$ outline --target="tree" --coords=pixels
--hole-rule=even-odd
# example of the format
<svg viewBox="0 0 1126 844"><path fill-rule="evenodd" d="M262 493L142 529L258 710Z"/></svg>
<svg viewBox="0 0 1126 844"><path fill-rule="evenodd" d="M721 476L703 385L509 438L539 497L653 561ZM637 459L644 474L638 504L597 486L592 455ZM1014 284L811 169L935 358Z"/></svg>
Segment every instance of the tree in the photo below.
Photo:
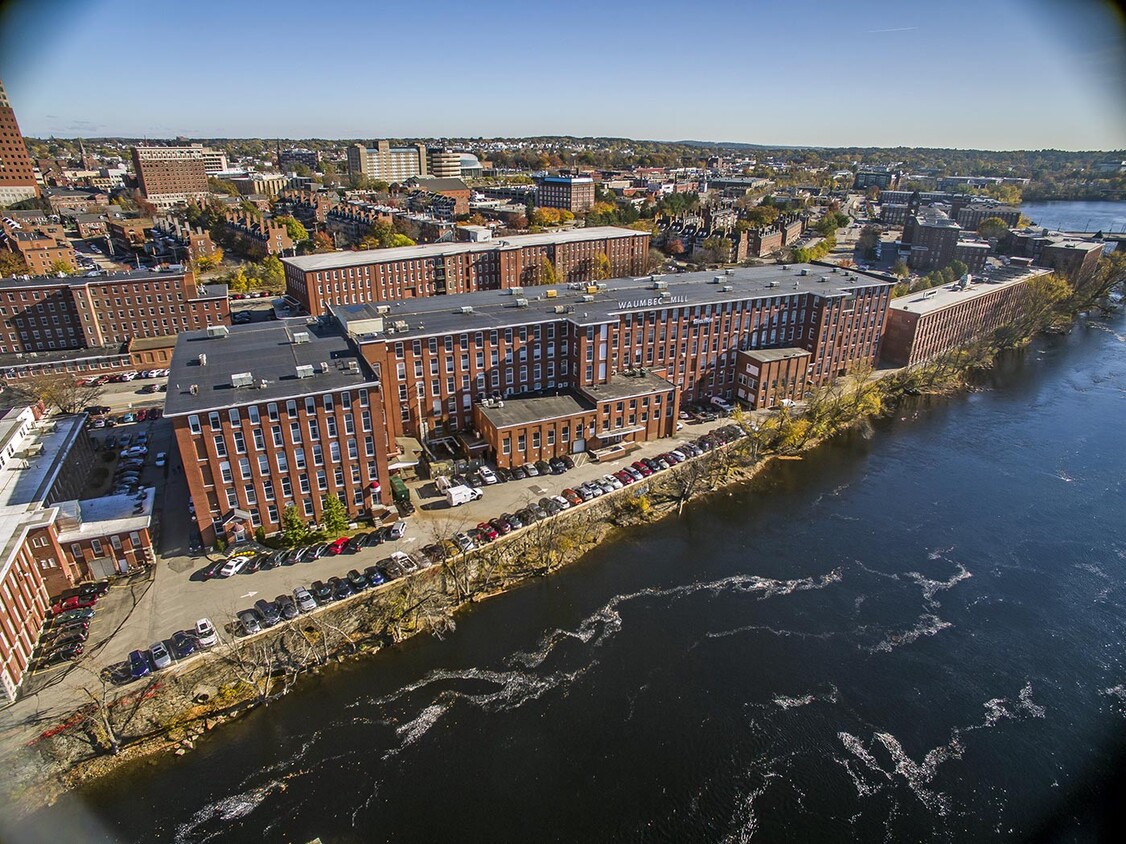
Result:
<svg viewBox="0 0 1126 844"><path fill-rule="evenodd" d="M880 241L881 230L877 226L867 225L862 229L857 241L857 247L865 258L874 258L876 248Z"/></svg>
<svg viewBox="0 0 1126 844"><path fill-rule="evenodd" d="M540 263L539 283L545 285L554 285L559 283L559 277L554 265L548 258L544 257Z"/></svg>
<svg viewBox="0 0 1126 844"><path fill-rule="evenodd" d="M47 406L63 414L76 414L87 407L98 403L105 391L104 387L82 380L75 379L73 375L59 373L33 376L20 382L18 390L42 402Z"/></svg>
<svg viewBox="0 0 1126 844"><path fill-rule="evenodd" d="M303 224L290 215L283 215L275 218L275 222L282 224L286 229L288 235L295 244L308 239L309 235L307 230Z"/></svg>
<svg viewBox="0 0 1126 844"><path fill-rule="evenodd" d="M331 237L325 231L317 231L312 239L313 248L313 252L319 253L335 251L335 245Z"/></svg>
<svg viewBox="0 0 1126 844"><path fill-rule="evenodd" d="M903 260L898 260L891 269L891 272L896 276L902 279L909 277L909 269Z"/></svg>
<svg viewBox="0 0 1126 844"><path fill-rule="evenodd" d="M224 257L223 251L220 247L216 247L212 254L201 256L194 261L194 269L199 272L207 272L218 268L222 264Z"/></svg>
<svg viewBox="0 0 1126 844"><path fill-rule="evenodd" d="M26 274L28 270L26 263L19 254L0 249L0 278Z"/></svg>
<svg viewBox="0 0 1126 844"><path fill-rule="evenodd" d="M987 239L999 239L1008 233L1009 229L1005 222L1000 218L995 216L984 219L979 225L977 230L980 235Z"/></svg>
<svg viewBox="0 0 1126 844"><path fill-rule="evenodd" d="M593 277L597 280L602 280L610 278L612 274L612 266L609 257L603 252L598 252L594 257Z"/></svg>
<svg viewBox="0 0 1126 844"><path fill-rule="evenodd" d="M775 207L771 205L757 205L746 210L743 214L743 218L752 228L764 228L769 226L775 222L780 214L779 210Z"/></svg>
<svg viewBox="0 0 1126 844"><path fill-rule="evenodd" d="M207 181L209 190L214 193L235 197L239 196L239 192L237 187L232 181L212 177L208 177Z"/></svg>
<svg viewBox="0 0 1126 844"><path fill-rule="evenodd" d="M338 496L330 494L325 496L322 502L322 516L321 520L324 530L331 535L339 535L348 528L349 518L346 508Z"/></svg>
<svg viewBox="0 0 1126 844"><path fill-rule="evenodd" d="M57 259L51 263L49 270L49 274L54 275L72 275L77 272L71 263L62 259Z"/></svg>
<svg viewBox="0 0 1126 844"><path fill-rule="evenodd" d="M247 292L250 288L250 280L244 268L240 266L223 277L223 281L228 285L230 292L237 293L242 293Z"/></svg>
<svg viewBox="0 0 1126 844"><path fill-rule="evenodd" d="M295 546L306 543L312 535L312 531L295 504L290 504L285 509L282 516L282 535L286 545Z"/></svg>

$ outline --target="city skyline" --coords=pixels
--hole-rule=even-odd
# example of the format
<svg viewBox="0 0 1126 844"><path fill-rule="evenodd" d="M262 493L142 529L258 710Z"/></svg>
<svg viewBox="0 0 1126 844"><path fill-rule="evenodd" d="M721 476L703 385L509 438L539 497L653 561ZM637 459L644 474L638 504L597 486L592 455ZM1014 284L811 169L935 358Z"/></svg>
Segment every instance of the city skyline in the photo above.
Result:
<svg viewBox="0 0 1126 844"><path fill-rule="evenodd" d="M1122 26L1108 4L958 0L935 12L873 0L819 10L816 30L803 31L789 8L774 3L732 8L710 0L695 10L699 26L662 4L597 7L584 1L571 4L564 18L505 2L480 13L461 5L439 4L422 29L407 10L338 3L308 21L308 8L284 0L265 19L253 10L207 2L163 10L159 19L143 18L127 0L81 3L58 1L10 6L0 21L0 70L26 136L192 138L534 137L556 135L745 143L773 146L1116 150L1126 147ZM91 60L91 44L119 55L123 63ZM150 70L121 72L129 63L127 44Z"/></svg>

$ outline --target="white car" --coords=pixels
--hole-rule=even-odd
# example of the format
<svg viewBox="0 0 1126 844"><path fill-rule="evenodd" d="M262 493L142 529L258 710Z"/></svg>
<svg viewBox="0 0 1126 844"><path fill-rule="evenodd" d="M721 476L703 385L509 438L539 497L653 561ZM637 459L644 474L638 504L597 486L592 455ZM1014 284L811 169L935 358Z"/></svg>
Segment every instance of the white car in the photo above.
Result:
<svg viewBox="0 0 1126 844"><path fill-rule="evenodd" d="M241 571L246 565L250 558L246 556L240 556L229 559L220 570L219 575L224 578L232 576Z"/></svg>
<svg viewBox="0 0 1126 844"><path fill-rule="evenodd" d="M482 466L482 467L476 471L484 485L492 485L497 483L498 479L495 473L487 467Z"/></svg>
<svg viewBox="0 0 1126 844"><path fill-rule="evenodd" d="M564 510L568 509L572 506L571 502L561 495L551 496L551 500L552 500Z"/></svg>
<svg viewBox="0 0 1126 844"><path fill-rule="evenodd" d="M201 647L209 648L215 646L219 642L217 632L208 618L200 618L195 625L195 635Z"/></svg>
<svg viewBox="0 0 1126 844"><path fill-rule="evenodd" d="M407 527L407 522L404 520L399 520L394 523L389 532L389 538L392 540L398 540L404 537Z"/></svg>
<svg viewBox="0 0 1126 844"><path fill-rule="evenodd" d="M167 452L158 452L155 459L154 464L157 467L165 467L167 460Z"/></svg>

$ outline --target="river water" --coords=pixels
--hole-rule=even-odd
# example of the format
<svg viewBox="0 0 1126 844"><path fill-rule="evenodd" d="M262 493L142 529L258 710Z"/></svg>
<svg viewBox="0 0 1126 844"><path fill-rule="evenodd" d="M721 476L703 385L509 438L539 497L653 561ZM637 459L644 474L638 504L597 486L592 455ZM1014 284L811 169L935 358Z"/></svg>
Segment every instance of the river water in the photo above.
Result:
<svg viewBox="0 0 1126 844"><path fill-rule="evenodd" d="M1081 321L1070 335L1048 338L1006 361L982 391L903 412L868 435L851 434L796 462L779 463L749 486L696 503L682 517L630 532L567 570L472 609L444 641L426 637L310 681L298 692L206 738L195 753L136 768L37 817L57 840L292 842L443 841L623 841L1022 840L1060 816L1071 818L1079 796L1109 782L1126 725L1126 667L1123 660L1126 489L1126 320ZM1082 813L1064 825L1093 823Z"/></svg>
<svg viewBox="0 0 1126 844"><path fill-rule="evenodd" d="M1126 202L1116 201L1054 201L1027 202L1020 205L1021 212L1039 226L1047 227L1055 230L1118 233L1126 232Z"/></svg>

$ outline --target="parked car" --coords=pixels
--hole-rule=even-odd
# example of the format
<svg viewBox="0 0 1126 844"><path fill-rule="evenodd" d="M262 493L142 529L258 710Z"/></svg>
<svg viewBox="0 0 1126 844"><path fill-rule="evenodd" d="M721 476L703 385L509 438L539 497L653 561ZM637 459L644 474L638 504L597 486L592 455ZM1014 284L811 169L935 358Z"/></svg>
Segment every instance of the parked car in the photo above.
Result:
<svg viewBox="0 0 1126 844"><path fill-rule="evenodd" d="M347 581L339 577L334 576L329 579L328 584L333 588L333 600L341 600L355 594L355 591Z"/></svg>
<svg viewBox="0 0 1126 844"><path fill-rule="evenodd" d="M406 572L398 562L390 557L386 557L380 562L379 567L385 574L389 580L405 576Z"/></svg>
<svg viewBox="0 0 1126 844"><path fill-rule="evenodd" d="M454 543L458 546L459 550L464 553L468 552L474 549L476 545L472 538L465 532L459 532L453 536Z"/></svg>
<svg viewBox="0 0 1126 844"><path fill-rule="evenodd" d="M640 460L631 463L631 467L643 477L648 477L652 475L653 471L650 467Z"/></svg>
<svg viewBox="0 0 1126 844"><path fill-rule="evenodd" d="M560 510L566 510L573 506L569 500L561 495L551 496L551 500L555 502L559 506Z"/></svg>
<svg viewBox="0 0 1126 844"><path fill-rule="evenodd" d="M317 580L312 583L310 589L311 594L318 604L324 604L332 600L332 588L321 581Z"/></svg>
<svg viewBox="0 0 1126 844"><path fill-rule="evenodd" d="M89 621L94 615L94 610L91 608L83 608L81 609L70 610L52 618L50 622L53 627L61 627L79 621Z"/></svg>
<svg viewBox="0 0 1126 844"><path fill-rule="evenodd" d="M44 643L48 650L85 642L88 637L88 632L86 628L80 627L71 627L60 631L53 637Z"/></svg>
<svg viewBox="0 0 1126 844"><path fill-rule="evenodd" d="M613 474L608 474L602 477L602 481L609 484L614 490L621 489L625 484Z"/></svg>
<svg viewBox="0 0 1126 844"><path fill-rule="evenodd" d="M150 664L143 651L139 650L135 650L129 653L128 658L129 671L131 678L135 680L148 676L151 672Z"/></svg>
<svg viewBox="0 0 1126 844"><path fill-rule="evenodd" d="M380 527L370 533L364 535L364 547L372 547L378 545L385 541L388 537L389 529L384 527Z"/></svg>
<svg viewBox="0 0 1126 844"><path fill-rule="evenodd" d="M404 571L412 574L418 571L418 564L408 555L402 552L396 551L391 554L390 558L392 562L396 564Z"/></svg>
<svg viewBox="0 0 1126 844"><path fill-rule="evenodd" d="M92 582L80 584L77 588L80 595L90 595L99 598L103 596L109 591L110 585L107 580Z"/></svg>
<svg viewBox="0 0 1126 844"><path fill-rule="evenodd" d="M167 667L172 664L172 658L167 648L163 642L156 642L151 645L149 650L153 666L157 671Z"/></svg>
<svg viewBox="0 0 1126 844"><path fill-rule="evenodd" d="M546 476L553 473L548 462L541 459L534 462L534 465L540 475Z"/></svg>
<svg viewBox="0 0 1126 844"><path fill-rule="evenodd" d="M499 535L495 527L488 522L480 522L476 527L478 531L490 541L497 539Z"/></svg>
<svg viewBox="0 0 1126 844"><path fill-rule="evenodd" d="M366 577L356 569L351 569L346 576L348 582L357 593L365 590L369 585Z"/></svg>
<svg viewBox="0 0 1126 844"><path fill-rule="evenodd" d="M561 455L559 458L563 463L566 469L569 470L573 469L575 465L573 459L566 455Z"/></svg>
<svg viewBox="0 0 1126 844"><path fill-rule="evenodd" d="M167 452L158 452L154 461L154 465L158 468L166 467L167 459Z"/></svg>
<svg viewBox="0 0 1126 844"><path fill-rule="evenodd" d="M421 549L421 554L425 556L432 564L441 564L446 558L445 550L442 545L438 543L432 543Z"/></svg>
<svg viewBox="0 0 1126 844"><path fill-rule="evenodd" d="M532 502L525 509L531 512L535 517L537 521L543 520L547 518L549 514L547 510L538 503Z"/></svg>
<svg viewBox="0 0 1126 844"><path fill-rule="evenodd" d="M250 560L248 556L239 556L229 559L221 568L218 576L225 578L233 576L243 570Z"/></svg>
<svg viewBox="0 0 1126 844"><path fill-rule="evenodd" d="M84 646L81 642L51 650L39 657L36 661L37 667L44 668L80 657L84 651Z"/></svg>
<svg viewBox="0 0 1126 844"><path fill-rule="evenodd" d="M290 565L301 561L304 548L294 548L288 550L285 555L283 562L286 565Z"/></svg>
<svg viewBox="0 0 1126 844"><path fill-rule="evenodd" d="M325 552L326 556L336 556L343 552L345 547L349 541L349 537L339 537L339 538L330 543L327 544Z"/></svg>
<svg viewBox="0 0 1126 844"><path fill-rule="evenodd" d="M501 536L506 535L511 532L512 526L506 521L498 517L491 520L487 523Z"/></svg>
<svg viewBox="0 0 1126 844"><path fill-rule="evenodd" d="M505 483L513 479L510 470L500 467L495 470L495 474L499 483Z"/></svg>
<svg viewBox="0 0 1126 844"><path fill-rule="evenodd" d="M528 477L536 477L540 475L540 472L535 462L526 464L521 467Z"/></svg>
<svg viewBox="0 0 1126 844"><path fill-rule="evenodd" d="M183 631L176 631L172 637L172 651L177 659L184 659L197 651L199 643L195 636Z"/></svg>
<svg viewBox="0 0 1126 844"><path fill-rule="evenodd" d="M201 646L207 648L215 646L219 640L217 632L211 622L208 618L200 618L195 625L195 633L196 639Z"/></svg>
<svg viewBox="0 0 1126 844"><path fill-rule="evenodd" d="M398 540L404 538L407 528L407 522L403 520L397 520L390 528L388 532L388 538L391 540Z"/></svg>
<svg viewBox="0 0 1126 844"><path fill-rule="evenodd" d="M248 635L259 633L262 629L261 620L256 611L251 609L241 611L238 615L238 620L244 632Z"/></svg>
<svg viewBox="0 0 1126 844"><path fill-rule="evenodd" d="M296 605L301 612L309 612L316 608L317 604L313 597L307 589L299 586L293 589L293 595Z"/></svg>
<svg viewBox="0 0 1126 844"><path fill-rule="evenodd" d="M379 567L373 565L365 568L364 573L370 587L375 587L381 585L387 581L386 577Z"/></svg>
<svg viewBox="0 0 1126 844"><path fill-rule="evenodd" d="M261 567L262 569L267 570L276 568L282 564L289 553L287 549L282 549L266 555Z"/></svg>
<svg viewBox="0 0 1126 844"><path fill-rule="evenodd" d="M498 482L497 475L492 470L487 467L482 467L477 470L477 474L480 480L483 485L492 485Z"/></svg>
<svg viewBox="0 0 1126 844"><path fill-rule="evenodd" d="M293 598L287 594L283 594L276 597L273 603L284 620L290 620L297 617L299 613L297 606Z"/></svg>
<svg viewBox="0 0 1126 844"><path fill-rule="evenodd" d="M262 567L269 555L265 554L258 554L251 557L243 569L243 573L249 574L258 572Z"/></svg>
<svg viewBox="0 0 1126 844"><path fill-rule="evenodd" d="M271 627L280 622L281 617L277 607L271 602L264 599L261 599L255 602L254 609L260 617L265 627Z"/></svg>
<svg viewBox="0 0 1126 844"><path fill-rule="evenodd" d="M50 610L50 616L57 616L72 610L89 608L94 606L98 600L96 596L92 595L75 595L53 604Z"/></svg>
<svg viewBox="0 0 1126 844"><path fill-rule="evenodd" d="M561 495L573 506L583 503L584 499L573 489L567 488L562 491Z"/></svg>
<svg viewBox="0 0 1126 844"><path fill-rule="evenodd" d="M549 516L556 515L563 510L558 503L552 499L544 496L539 502L538 505L543 512Z"/></svg>
<svg viewBox="0 0 1126 844"><path fill-rule="evenodd" d="M510 469L513 480L523 480L528 477L526 469L520 466L517 466Z"/></svg>
<svg viewBox="0 0 1126 844"><path fill-rule="evenodd" d="M352 554L358 553L365 545L368 534L364 533L360 533L350 538L343 549L345 553Z"/></svg>
<svg viewBox="0 0 1126 844"><path fill-rule="evenodd" d="M524 521L517 515L509 513L505 513L500 516L500 519L508 523L513 530L522 529L525 525Z"/></svg>
<svg viewBox="0 0 1126 844"><path fill-rule="evenodd" d="M566 471L566 467L561 458L557 457L553 457L548 462L553 474L561 474Z"/></svg>

